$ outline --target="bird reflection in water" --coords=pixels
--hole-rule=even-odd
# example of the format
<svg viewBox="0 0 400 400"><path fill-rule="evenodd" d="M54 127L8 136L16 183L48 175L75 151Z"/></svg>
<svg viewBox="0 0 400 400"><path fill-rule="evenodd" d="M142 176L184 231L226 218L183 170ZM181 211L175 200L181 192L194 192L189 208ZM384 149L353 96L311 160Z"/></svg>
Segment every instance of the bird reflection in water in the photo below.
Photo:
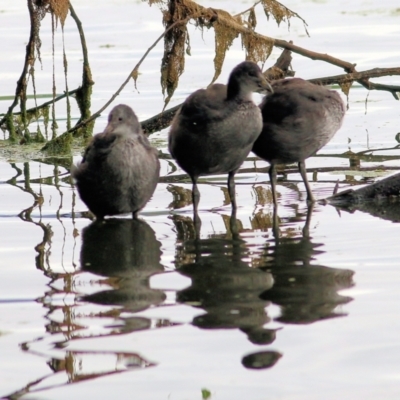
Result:
<svg viewBox="0 0 400 400"><path fill-rule="evenodd" d="M310 225L312 210L311 204L305 214L297 212L294 218L279 226L278 217L274 214L272 230L274 238L267 242L258 259L250 260L250 251L245 241L240 236L241 222L230 219L230 229L224 234L201 239L191 219L186 217L173 216L182 244L177 248L176 263L178 272L191 278L193 284L177 294L177 301L204 309L205 314L195 317L192 324L204 329L238 329L246 334L249 341L258 346L266 346L273 342L279 329L267 327L274 326L266 310L271 303L280 306L280 316L275 320L282 323L306 324L347 314L337 310L338 306L351 302L351 297L340 295L339 291L353 286L353 271L314 264L313 259L322 252L319 248L322 244L313 242L310 233ZM242 359L243 366L252 369L260 369L272 367L283 354L264 347L258 351L245 355ZM305 222L300 235L294 233L293 223Z"/></svg>
<svg viewBox="0 0 400 400"><path fill-rule="evenodd" d="M152 275L162 272L164 269L160 262L161 252L161 244L156 238L153 229L145 222L141 220L123 219L109 219L103 222L97 220L83 230L83 239L81 253L81 268L86 271L107 277L107 283L114 288L85 296L83 300L101 304L122 306L118 313L123 311L136 312L144 310L153 305L157 305L165 301L165 295L161 290L150 289L149 280ZM129 332L137 330L150 328L151 322L148 318L139 317L123 318L123 326L119 332Z"/></svg>
<svg viewBox="0 0 400 400"><path fill-rule="evenodd" d="M193 280L191 286L177 293L177 300L188 305L202 308L206 313L193 319L192 324L203 329L238 329L246 334L249 341L257 345L267 345L272 343L276 336L276 329L269 329L264 327L270 320L265 310L269 302L261 299L259 295L273 286L273 280L271 274L258 268L251 267L250 253L245 241L235 232L240 222L230 219L228 224L230 228L226 234L214 235L205 239L200 239L196 230L196 224L188 217L183 217L175 215L173 219L178 232L187 238L177 248L176 263L177 271ZM268 351L268 364L264 368L272 366L282 355L275 351Z"/></svg>
<svg viewBox="0 0 400 400"><path fill-rule="evenodd" d="M272 274L274 279L274 286L270 289L263 292L260 297L280 306L282 314L276 320L286 323L306 324L330 318L347 315L337 310L338 306L350 302L353 298L346 296L340 295L338 291L352 287L354 271L346 269L334 268L321 265L313 264L313 259L323 251L319 250L323 243L314 243L309 233L309 228L313 206L308 207L305 224L303 228L303 234L299 237L282 237L276 236L272 243L268 242L260 263L263 270ZM275 226L275 236L279 230Z"/></svg>
<svg viewBox="0 0 400 400"><path fill-rule="evenodd" d="M164 302L165 296L164 292L149 288L149 280L152 275L162 272L164 269L160 262L161 252L161 244L157 241L154 231L146 222L136 219L108 219L104 221L95 221L82 231L81 270L105 277L99 282L113 288L81 297L85 301L98 304L116 306L110 310L90 313L83 317L88 318L101 318L105 320L113 319L112 323L105 324L100 332L98 327L94 335L90 323L87 330L83 324L78 325L74 318L67 319L69 323L52 321L51 326L46 328L54 335L65 332L64 340L51 344L61 351L65 346L66 342L78 338L121 334L150 328L154 325L159 326L169 325L169 321L158 321L154 324L149 318L125 316ZM87 350L82 351L66 351L63 357L51 357L47 363L54 373L60 373L57 379L48 374L30 383L9 396L7 398L18 398L27 392L32 393L44 387L54 388L132 370L152 367L156 364L138 353L129 351L115 352L107 350ZM40 354L31 343L24 343L22 348L35 354ZM68 313L83 319L81 309L78 313L76 303Z"/></svg>

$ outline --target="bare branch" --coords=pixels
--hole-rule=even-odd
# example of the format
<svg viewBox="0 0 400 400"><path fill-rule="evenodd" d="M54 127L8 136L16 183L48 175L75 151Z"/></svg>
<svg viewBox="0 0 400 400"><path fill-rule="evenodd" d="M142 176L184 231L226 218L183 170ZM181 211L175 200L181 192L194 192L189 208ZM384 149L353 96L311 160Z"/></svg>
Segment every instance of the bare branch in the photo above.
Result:
<svg viewBox="0 0 400 400"><path fill-rule="evenodd" d="M172 29L179 24L183 24L189 21L194 16L190 16L182 20L177 21L173 24L160 35L157 39L147 50L122 84L107 102L96 112L89 118L75 125L72 129L67 132L72 133L74 132L83 126L86 125L100 116L103 111L110 105L121 92L129 82L133 78L135 81L136 86L136 79L138 75L138 71L140 66L144 60L150 52L158 43L165 35L168 31Z"/></svg>
<svg viewBox="0 0 400 400"><path fill-rule="evenodd" d="M22 115L26 117L26 99L27 77L29 71L29 67L34 64L35 56L35 31L37 28L37 19L35 19L35 9L32 1L28 0L28 7L30 19L30 35L28 43L26 47L26 51L23 69L20 77L17 82L15 97L6 114L0 121L0 126L6 123L9 131L9 136L11 140L16 140L15 129L11 121L11 117L13 113L13 110L20 99L20 107Z"/></svg>
<svg viewBox="0 0 400 400"><path fill-rule="evenodd" d="M53 104L54 101L54 103L59 101L68 96L70 96L76 93L81 89L79 88L77 89L71 90L61 95L57 96L57 97L38 106L36 106L26 110L27 115L28 114L46 107ZM23 112L20 111L18 112L14 112L13 115L19 115ZM5 114L0 114L1 115L7 115Z"/></svg>
<svg viewBox="0 0 400 400"><path fill-rule="evenodd" d="M82 24L75 11L71 3L69 3L69 8L71 16L75 22L80 36L80 40L82 49L83 60L82 85L80 89L76 95L76 99L80 110L81 116L78 123L90 117L91 96L92 92L92 87L94 84L90 67L89 60L88 51L86 41ZM83 136L86 137L93 132L90 128L83 132Z"/></svg>
<svg viewBox="0 0 400 400"><path fill-rule="evenodd" d="M391 92L395 99L399 101L398 93L400 93L400 86L394 85L389 85L374 83L369 81L369 78L387 76L400 75L400 68L399 67L395 68L375 68L370 70L359 72L355 72L351 73L327 77L312 79L309 80L310 82L321 85L340 84L356 81L360 82L366 89L371 90L378 90L387 91Z"/></svg>
<svg viewBox="0 0 400 400"><path fill-rule="evenodd" d="M344 81L338 80L337 83L341 83L350 82L355 80L365 87L370 90L385 90L391 92L397 99L397 87L372 83L368 80L370 76L383 76L397 74L397 68L386 69L386 75L381 68L382 75L376 71L368 75L367 70L365 74L357 72L355 68L356 64L336 58L332 56L308 50L281 39L276 39L259 34L241 24L233 18L228 18L225 14L221 13L211 8L207 8L197 5L198 14L193 13L181 20L179 20L170 25L148 49L133 69L127 78L120 87L101 109L85 120L80 122L74 127L65 133L73 132L96 119L112 102L117 97L132 78L136 81L140 65L150 52L165 35L172 29L178 25L187 23L189 20L203 18L208 19L210 23L220 20L227 24L241 34L248 35L252 35L259 40L259 44L272 45L296 53L313 60L323 61L344 69L348 74ZM179 105L169 110L167 110L147 120L142 122L143 128L147 134L160 130L168 126L179 107Z"/></svg>
<svg viewBox="0 0 400 400"><path fill-rule="evenodd" d="M176 113L178 111L182 104L180 104L172 108L162 112L146 120L141 122L142 128L144 132L148 135L155 132L159 131L167 127L171 124L172 120ZM291 56L291 52L287 50L284 50L276 62L275 65L266 70L263 74L267 79L272 80L283 78L286 76L291 75L289 68L292 59Z"/></svg>
<svg viewBox="0 0 400 400"><path fill-rule="evenodd" d="M385 76L400 75L400 67L396 67L394 68L375 68L370 70L366 70L361 72L356 72L345 74L319 78L311 79L309 81L315 84L327 85L334 84L340 82L346 82L355 81L361 79L379 77ZM400 88L399 86L393 86L396 88Z"/></svg>
<svg viewBox="0 0 400 400"><path fill-rule="evenodd" d="M368 81L369 77L380 77L385 76L400 75L400 68L373 68L375 69L365 71L320 78L310 79L309 81L315 84L323 85L340 84L353 81L368 82L367 90L382 90L391 92L396 99L398 99L397 95L400 91L400 86L376 84ZM146 134L150 134L154 132L159 131L169 126L175 114L181 105L181 104L162 112L142 122L141 121L142 127ZM288 67L291 61L290 51L284 49L284 51L273 66L263 73L270 80L276 80L292 75Z"/></svg>

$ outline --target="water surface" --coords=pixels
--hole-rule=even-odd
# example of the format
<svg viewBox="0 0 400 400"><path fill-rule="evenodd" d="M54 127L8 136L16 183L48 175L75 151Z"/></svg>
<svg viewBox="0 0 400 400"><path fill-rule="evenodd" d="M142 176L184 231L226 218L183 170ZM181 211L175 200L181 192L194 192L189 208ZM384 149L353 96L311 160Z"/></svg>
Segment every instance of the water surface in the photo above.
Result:
<svg viewBox="0 0 400 400"><path fill-rule="evenodd" d="M34 399L107 398L127 392L141 399L202 399L210 392L212 399L397 399L400 394L400 324L398 317L400 298L400 249L398 245L400 209L395 204L382 210L362 209L350 213L319 204L308 210L304 187L294 165L279 175L279 228L275 235L267 163L250 156L237 176L238 225L232 226L226 188L226 175L201 179L200 215L202 222L200 240L195 239L188 179L169 184L171 176L183 175L168 158L162 159L162 179L154 196L137 221L119 217L100 224L90 220L85 206L80 200L68 174L71 160L52 160L36 157L29 161L5 152L0 163L0 397ZM342 129L319 154L306 162L312 187L317 198L329 197L338 181L340 190L367 182L400 170L400 155L395 135L400 131L398 102L387 92L370 92L366 111L367 91L356 84L349 95L349 109ZM308 21L311 38L306 36L301 22L292 21L290 31L260 18L260 31L356 63L359 70L398 66L399 13L396 1L343 2L294 0L284 3ZM74 5L85 27L94 77L93 111L98 109L113 93L161 31L159 10L140 2L84 0ZM10 39L0 44L3 58L0 76L1 96L13 96L23 58L29 23L25 5L6 0L0 18L0 31ZM159 62L163 47L158 46L144 63L137 90L130 84L113 104L129 103L143 120L161 111L163 101L159 86ZM205 32L204 39L194 28L191 34L192 52L172 105L178 104L193 90L206 85L212 77L213 37ZM79 84L81 55L74 26L68 18L65 29L71 89ZM50 93L51 61L50 21L43 19L43 70L37 71L39 93ZM343 73L337 68L295 56L293 64L297 76L312 78ZM225 82L231 68L244 57L239 40L229 53L220 81ZM211 5L238 13L252 3L219 1ZM166 130L150 137L166 155ZM108 109L96 123L97 132L104 128ZM395 75L378 81L400 85L400 79ZM62 104L56 109L62 126L66 114ZM11 100L0 100L0 111L5 112ZM280 52L277 48L269 60L272 64Z"/></svg>

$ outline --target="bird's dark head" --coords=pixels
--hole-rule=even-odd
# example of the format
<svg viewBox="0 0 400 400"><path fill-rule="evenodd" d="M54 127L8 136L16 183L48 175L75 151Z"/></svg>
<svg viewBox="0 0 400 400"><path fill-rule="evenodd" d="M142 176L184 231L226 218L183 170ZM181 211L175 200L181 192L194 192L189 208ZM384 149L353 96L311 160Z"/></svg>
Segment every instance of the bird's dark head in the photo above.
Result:
<svg viewBox="0 0 400 400"><path fill-rule="evenodd" d="M123 135L136 134L140 132L140 124L137 117L132 108L123 104L121 104L114 107L109 114L108 119L108 124L104 132L107 133L119 134Z"/></svg>
<svg viewBox="0 0 400 400"><path fill-rule="evenodd" d="M251 98L251 93L256 92L264 94L273 93L273 89L267 79L263 75L261 70L256 63L249 61L244 61L236 66L231 72L228 83L228 98L232 96L236 96L238 95L245 98Z"/></svg>

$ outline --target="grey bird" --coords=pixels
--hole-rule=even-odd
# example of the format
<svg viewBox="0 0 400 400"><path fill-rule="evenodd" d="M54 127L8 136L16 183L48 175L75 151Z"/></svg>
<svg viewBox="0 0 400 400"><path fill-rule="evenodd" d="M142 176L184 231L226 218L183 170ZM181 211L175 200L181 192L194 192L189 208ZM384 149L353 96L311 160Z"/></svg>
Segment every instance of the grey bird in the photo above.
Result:
<svg viewBox="0 0 400 400"><path fill-rule="evenodd" d="M245 61L236 66L231 72L227 85L219 84L214 84L206 89L200 89L191 94L185 101L173 120L169 134L169 151L180 167L189 174L193 184L192 191L192 200L196 217L200 195L197 185L199 176L204 175L228 173L228 190L233 211L236 209L235 188L234 175L248 155L254 142L262 130L262 119L260 110L252 100L252 92L266 92L271 91L271 87L258 66L254 62Z"/></svg>
<svg viewBox="0 0 400 400"><path fill-rule="evenodd" d="M133 110L127 105L118 105L112 109L108 117L108 124L103 133L95 135L85 151L82 161L77 166L73 166L71 170L72 175L75 180L79 195L88 208L98 219L102 219L107 215L113 215L131 213L135 219L136 215L146 204L154 193L159 177L160 165L157 154L157 150L151 146L147 138L142 131L137 117Z"/></svg>
<svg viewBox="0 0 400 400"><path fill-rule="evenodd" d="M266 96L260 105L263 119L263 127L261 133L255 142L252 150L256 155L270 163L269 175L273 197L274 206L277 207L276 184L276 164L298 163L298 168L305 185L307 193L307 200L310 204L315 201L306 175L305 160L314 154L329 142L342 125L345 112L345 104L337 92L311 83L299 78L277 80L272 83L273 94Z"/></svg>

